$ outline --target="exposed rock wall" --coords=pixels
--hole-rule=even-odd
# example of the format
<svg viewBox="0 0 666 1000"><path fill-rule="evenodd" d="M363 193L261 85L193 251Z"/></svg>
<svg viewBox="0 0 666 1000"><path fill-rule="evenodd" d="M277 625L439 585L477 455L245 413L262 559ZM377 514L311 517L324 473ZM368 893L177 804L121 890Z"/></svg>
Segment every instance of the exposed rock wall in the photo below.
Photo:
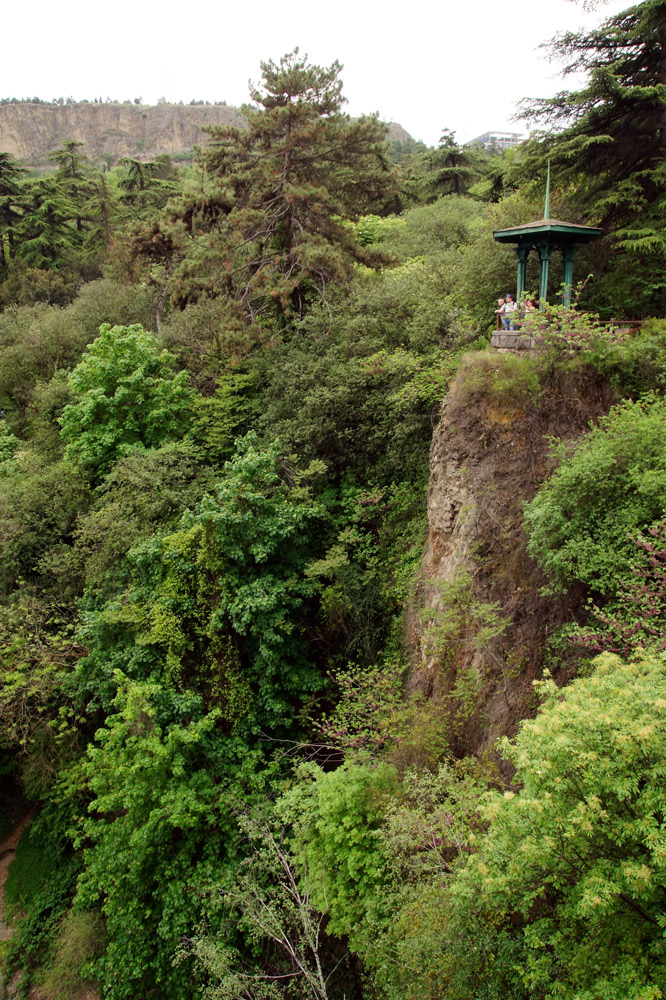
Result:
<svg viewBox="0 0 666 1000"><path fill-rule="evenodd" d="M150 160L159 154L182 155L204 140L203 126L218 124L242 125L243 119L237 109L223 105L198 106L172 105L145 106L129 104L97 104L79 103L60 106L55 105L23 103L0 105L0 150L33 165L45 164L49 153L70 139L85 143L84 153L96 164L107 158L112 164L125 155Z"/></svg>
<svg viewBox="0 0 666 1000"><path fill-rule="evenodd" d="M462 753L493 747L500 735L515 733L520 720L534 713L533 680L542 674L545 640L561 622L570 619L582 597L578 592L557 599L539 596L545 580L527 552L527 542L522 525L522 508L553 469L547 438L553 436L574 440L587 431L590 421L607 412L613 400L611 388L591 372L565 376L545 369L536 374L531 359L480 351L464 360L447 397L431 444L427 545L421 569L419 588L408 623L413 661L410 686L438 704L451 716L456 750ZM507 623L503 632L478 645L489 607ZM454 590L461 573L469 575L469 584L462 598ZM445 642L437 631L446 620ZM566 681L566 666L559 679Z"/></svg>
<svg viewBox="0 0 666 1000"><path fill-rule="evenodd" d="M104 104L76 103L62 105L25 103L0 105L0 150L33 166L48 165L48 154L66 141L73 140L85 143L84 152L93 163L100 164L106 160L111 165L125 155L149 161L162 153L175 157L186 154L196 145L206 141L202 128L207 125L242 125L244 120L238 109L224 105L164 105ZM389 138L405 141L411 137L398 123L389 123Z"/></svg>

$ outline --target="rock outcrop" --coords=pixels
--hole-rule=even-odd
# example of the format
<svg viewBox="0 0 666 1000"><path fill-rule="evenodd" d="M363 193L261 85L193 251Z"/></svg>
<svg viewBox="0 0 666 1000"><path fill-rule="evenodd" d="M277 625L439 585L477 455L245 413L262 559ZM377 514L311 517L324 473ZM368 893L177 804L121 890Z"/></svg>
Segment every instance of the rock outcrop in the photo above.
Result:
<svg viewBox="0 0 666 1000"><path fill-rule="evenodd" d="M534 714L533 680L542 674L547 639L562 622L569 620L582 595L574 593L555 598L540 595L545 581L528 552L523 526L523 503L531 498L553 468L549 446L550 436L574 440L587 431L590 421L607 412L613 400L611 387L592 373L581 372L563 377L537 368L529 358L488 352L469 355L462 363L445 402L431 445L427 544L421 568L419 588L408 620L409 642L413 657L410 684L413 690L438 703L451 717L450 731L458 741L457 751L463 753L493 747L499 736L514 733L521 719ZM562 683L568 679L560 666Z"/></svg>
<svg viewBox="0 0 666 1000"><path fill-rule="evenodd" d="M208 125L242 125L244 120L239 110L223 104L209 105L185 105L163 104L157 105L69 103L64 105L21 102L0 105L0 150L32 166L48 165L48 154L70 139L84 143L83 153L94 163L112 165L126 155L142 160L150 160L163 153L177 158L188 154L195 145L203 143L206 137L202 129ZM409 139L408 133L397 123L389 123L389 137L401 141Z"/></svg>
<svg viewBox="0 0 666 1000"><path fill-rule="evenodd" d="M125 155L149 161L162 153L177 157L188 152L205 138L202 128L207 125L240 125L244 120L237 109L223 105L168 105L146 106L130 104L101 104L77 103L62 105L19 103L0 105L0 149L31 165L42 165L48 162L48 154L66 141L73 140L85 143L84 153L98 165L105 161L111 165Z"/></svg>

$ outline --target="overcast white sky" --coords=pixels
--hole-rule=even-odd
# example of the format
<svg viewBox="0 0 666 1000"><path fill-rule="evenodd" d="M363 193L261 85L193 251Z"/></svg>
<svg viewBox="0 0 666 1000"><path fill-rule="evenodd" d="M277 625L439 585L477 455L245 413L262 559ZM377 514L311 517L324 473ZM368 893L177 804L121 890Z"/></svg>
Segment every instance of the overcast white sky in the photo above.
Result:
<svg viewBox="0 0 666 1000"><path fill-rule="evenodd" d="M603 18L632 5L630 0L612 0L591 14L567 0L401 0L337 0L319 3L314 0L256 0L247 4L225 0L114 0L109 4L94 4L87 0L34 0L28 5L4 3L2 16L3 56L0 65L0 96L8 97L141 98L152 104L162 95L171 101L196 99L223 100L235 105L247 100L247 79L260 79L259 61L279 57L297 45L313 62L326 65L338 58L343 64L344 91L351 115L377 111L383 119L398 121L416 138L435 145L444 127L453 129L461 142L490 129L522 130L510 120L521 97L549 96L563 86L555 65L537 47L559 31L602 22Z"/></svg>

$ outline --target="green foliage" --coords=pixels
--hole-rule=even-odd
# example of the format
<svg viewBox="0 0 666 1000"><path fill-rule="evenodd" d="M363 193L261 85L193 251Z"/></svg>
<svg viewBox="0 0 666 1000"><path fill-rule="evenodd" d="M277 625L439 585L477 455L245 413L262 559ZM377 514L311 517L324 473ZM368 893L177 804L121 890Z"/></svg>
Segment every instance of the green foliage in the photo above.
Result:
<svg viewBox="0 0 666 1000"><path fill-rule="evenodd" d="M252 347L256 346L256 338L236 322L230 322L228 303L223 298L206 296L187 304L186 308L172 311L163 325L163 337L168 348L178 355L191 374L196 385L206 396L210 396L219 378L233 378L234 371L229 369L229 365L243 363ZM241 373L246 373L243 366Z"/></svg>
<svg viewBox="0 0 666 1000"><path fill-rule="evenodd" d="M589 351L585 352L583 360L589 362L615 389L621 396L635 398L652 390L662 394L666 385L666 324L664 320L652 319L644 322L639 330L627 336L615 335L597 339Z"/></svg>
<svg viewBox="0 0 666 1000"><path fill-rule="evenodd" d="M639 402L627 401L616 407L572 449L564 442L556 449L561 465L524 509L530 551L539 561L555 584L564 585L579 581L602 594L611 595L617 591L619 579L627 576L630 569L632 544L629 535L647 527L662 516L666 505L666 445L663 433L666 404L662 398L649 397Z"/></svg>
<svg viewBox="0 0 666 1000"><path fill-rule="evenodd" d="M222 463L234 454L236 439L245 435L256 420L260 411L256 390L258 385L259 377L256 371L245 372L233 370L220 376L213 396L196 398L194 404L195 415L191 434L194 440L200 442L205 451L208 461Z"/></svg>
<svg viewBox="0 0 666 1000"><path fill-rule="evenodd" d="M381 244L401 229L404 224L404 218L394 216L384 217L377 215L369 214L361 217L353 225L357 241L362 246Z"/></svg>
<svg viewBox="0 0 666 1000"><path fill-rule="evenodd" d="M86 584L90 592L115 593L124 584L129 582L131 571L126 558L131 549L158 531L175 528L184 510L195 505L216 480L215 471L202 465L198 453L189 442L170 442L157 449L129 453L118 461L96 490L90 511L81 513L76 527L76 546L78 557L82 560Z"/></svg>
<svg viewBox="0 0 666 1000"><path fill-rule="evenodd" d="M57 603L50 605L23 597L4 607L0 627L0 650L2 665L0 669L0 748L10 750L20 765L20 775L27 795L32 799L38 799L50 789L60 768L71 760L78 750L76 735L66 722L64 678L82 651L72 636L73 627Z"/></svg>
<svg viewBox="0 0 666 1000"><path fill-rule="evenodd" d="M116 459L134 449L158 447L165 440L182 436L188 426L191 395L185 372L173 372L175 358L166 351L160 351L155 337L138 325L127 327L102 324L100 334L69 377L69 384L76 400L65 407L61 418L62 436L66 443L65 457L98 475L105 474Z"/></svg>
<svg viewBox="0 0 666 1000"><path fill-rule="evenodd" d="M87 344L97 335L101 323L111 321L115 323L149 322L154 311L153 294L147 289L123 287L105 279L85 285L76 301L62 309L39 305L7 308L0 316L0 408L5 408L14 424L23 422L38 382L48 382L61 369L68 369L79 361Z"/></svg>
<svg viewBox="0 0 666 1000"><path fill-rule="evenodd" d="M14 419L23 414L32 397L37 382L51 379L59 367L65 367L79 359L85 343L85 334L70 322L66 310L53 309L46 306L11 308L0 314L0 403Z"/></svg>
<svg viewBox="0 0 666 1000"><path fill-rule="evenodd" d="M295 822L294 851L296 858L308 871L310 880L310 898L317 908L328 915L328 928L332 934L348 935L352 943L362 938L365 921L376 914L381 887L387 882L387 861L382 842L381 825L387 805L400 786L395 766L383 762L372 767L359 763L346 763L335 771L325 772L314 765L302 767L300 783L287 794L288 814Z"/></svg>
<svg viewBox="0 0 666 1000"><path fill-rule="evenodd" d="M54 944L54 953L40 985L47 995L55 1000L70 1000L83 990L89 989L95 985L86 971L102 950L105 937L104 923L100 913L93 911L70 910L61 921Z"/></svg>
<svg viewBox="0 0 666 1000"><path fill-rule="evenodd" d="M50 464L29 448L15 454L15 474L0 478L0 585L5 596L23 584L38 585L56 591L63 600L71 596L79 581L75 564L71 559L74 527L78 516L87 506L89 499L89 484L70 464L62 462Z"/></svg>
<svg viewBox="0 0 666 1000"><path fill-rule="evenodd" d="M20 441L9 429L5 420L0 418L0 476L6 476L15 470L16 466L13 460L15 454L20 446Z"/></svg>
<svg viewBox="0 0 666 1000"><path fill-rule="evenodd" d="M202 714L197 698L182 698L182 719L170 725L160 722L160 686L133 682L118 674L119 691L106 726L98 732L80 772L91 800L87 818L79 818L78 846L83 848L84 869L79 879L75 905L86 910L99 907L104 915L108 940L102 955L90 969L102 982L109 1000L130 1000L155 987L166 1000L183 1000L197 996L196 987L181 970L174 970L171 959L180 939L194 927L205 910L204 888L233 855L234 824L230 810L246 796L256 754L245 749L246 761L236 761L236 781L230 781L217 736L218 712Z"/></svg>
<svg viewBox="0 0 666 1000"><path fill-rule="evenodd" d="M481 146L473 146L461 147L455 140L455 134L449 129L444 129L437 148L431 152L425 153L420 157L422 175L419 179L423 200L434 201L439 197L449 195L461 196L482 177L490 157Z"/></svg>
<svg viewBox="0 0 666 1000"><path fill-rule="evenodd" d="M359 482L388 483L397 476L411 481L420 477L425 466L433 419L446 392L454 366L447 355L422 356L399 347L394 350L376 349L373 345L381 340L378 335L365 344L321 343L319 325L324 316L317 318L299 340L274 351L270 386L261 423L284 441L286 447L307 458L317 458L325 462L333 479L340 479L349 470ZM357 314L348 325L349 333L356 329L367 335L365 316Z"/></svg>
<svg viewBox="0 0 666 1000"><path fill-rule="evenodd" d="M82 235L76 224L76 206L54 177L45 177L31 182L22 193L22 212L20 220L15 227L16 257L32 268L45 269L56 269L68 263L82 246Z"/></svg>
<svg viewBox="0 0 666 1000"><path fill-rule="evenodd" d="M377 662L389 641L397 659L400 642L387 631L393 615L397 631L401 628L397 620L420 554L424 527L423 487L418 481L413 484L402 484L368 490L345 483L329 507L335 519L336 532L324 556L310 564L307 575L321 582L320 623L330 663L346 667L349 661L357 661L366 666Z"/></svg>
<svg viewBox="0 0 666 1000"><path fill-rule="evenodd" d="M46 305L61 307L66 307L74 300L80 289L81 283L80 276L74 273L74 268L64 265L55 270L45 270L30 266L25 260L12 260L7 267L5 280L0 284L0 306L4 307Z"/></svg>
<svg viewBox="0 0 666 1000"><path fill-rule="evenodd" d="M492 944L496 955L494 990L486 991L474 976L485 948L486 927L452 914L448 894L458 870L485 832L480 810L487 778L473 761L442 764L434 772L409 771L405 776L401 795L389 803L382 829L382 840L390 874L384 894L381 920L371 925L362 946L362 956L382 994L393 1000L426 1000L436 995L457 1000L471 996L484 1000L515 996L508 981L499 975L502 956L502 942L496 938Z"/></svg>
<svg viewBox="0 0 666 1000"><path fill-rule="evenodd" d="M295 51L276 62L262 63L263 84L250 88L253 105L243 107L246 127L212 126L207 130L212 138L200 158L212 182L212 189L188 201L182 214L188 231L205 231L209 236L204 253L191 254L180 276L180 299L198 299L202 289L225 294L231 302L230 317L243 323L256 321L263 313L283 324L289 314L302 315L311 301L325 295L327 284L349 278L354 260L372 261L373 257L356 242L352 229L343 223L372 209L393 187L393 179L384 160L385 128L374 116L353 120L343 113L339 62L327 68L311 65ZM192 276L198 289L192 292Z"/></svg>
<svg viewBox="0 0 666 1000"><path fill-rule="evenodd" d="M329 959L326 936L323 930L324 916L312 906L309 879L298 871L283 828L275 819L246 814L239 817L239 825L245 836L245 858L240 862L230 885L223 890L224 910L214 931L207 928L198 934L191 947L199 962L213 982L203 991L207 1000L233 1000L239 996L268 999L292 995L294 987L317 1000L328 1000L331 976L336 971ZM250 964L240 950L230 945L240 935L253 945L253 960Z"/></svg>
<svg viewBox="0 0 666 1000"><path fill-rule="evenodd" d="M591 613L590 625L574 632L574 639L585 647L596 652L609 651L627 657L638 649L661 652L666 646L666 521L662 520L644 534L632 538L634 548L630 576L618 579L618 595L601 608L595 604L588 608Z"/></svg>
<svg viewBox="0 0 666 1000"><path fill-rule="evenodd" d="M541 382L539 362L523 354L501 354L491 350L471 354L462 361L456 376L457 388L468 397L470 404L483 402L488 408L501 412L510 412L536 402L541 388Z"/></svg>
<svg viewBox="0 0 666 1000"><path fill-rule="evenodd" d="M282 479L279 443L264 450L258 448L256 438L251 434L239 444L239 451L216 488L182 517L175 532L158 534L137 548L131 558L133 585L126 593L90 615L85 633L92 645L91 655L81 664L80 681L95 698L107 699L113 687L110 671L115 665L142 679L148 673L167 688L196 689L212 704L219 706L229 728L239 723L255 732L261 725L276 728L293 718L293 701L316 689L321 683L303 642L300 617L303 606L317 587L304 571L316 550L316 537L324 515L296 468L286 468Z"/></svg>
<svg viewBox="0 0 666 1000"><path fill-rule="evenodd" d="M118 164L123 168L119 178L122 202L126 205L132 206L132 219L154 216L156 210L164 207L169 199L178 192L178 185L176 181L176 171L168 154L162 154L153 161L144 161L129 157L123 157Z"/></svg>
<svg viewBox="0 0 666 1000"><path fill-rule="evenodd" d="M389 231L385 238L386 249L395 253L401 261L417 257L439 258L448 251L457 249L473 241L483 231L484 209L480 204L468 198L451 195L439 199L432 205L415 207L397 219L382 220L382 228Z"/></svg>
<svg viewBox="0 0 666 1000"><path fill-rule="evenodd" d="M506 293L515 291L516 273L515 256L508 247L493 240L493 231L525 223L539 217L543 210L543 205L529 197L523 190L513 193L497 204L488 205L484 210L485 224L477 228L474 239L469 240L459 256L456 267L452 274L451 293L455 304L468 315L477 328L484 331L496 325L494 311L498 297L504 297ZM528 262L527 285L535 288L538 283L536 272L536 255L532 254L532 260Z"/></svg>
<svg viewBox="0 0 666 1000"><path fill-rule="evenodd" d="M484 813L491 826L478 854L472 856L455 894L480 920L501 918L524 926L524 963L522 973L529 995L563 998L658 997L666 986L662 905L665 849L661 819L664 808L664 731L662 720L666 691L664 664L648 657L627 664L608 654L598 658L593 676L575 681L561 692L550 679L539 685L546 702L536 719L525 723L513 744L504 741L504 753L517 769L520 791L490 796Z"/></svg>
<svg viewBox="0 0 666 1000"><path fill-rule="evenodd" d="M105 323L128 326L135 324L143 325L147 329L151 328L160 291L145 285L133 285L119 284L107 278L88 282L82 287L76 299L66 311L66 316L69 324L78 334L82 348L98 335L100 326Z"/></svg>
<svg viewBox="0 0 666 1000"><path fill-rule="evenodd" d="M23 833L7 876L4 893L6 912L21 916L10 942L5 959L5 966L9 975L20 969L27 973L47 957L61 917L72 897L81 861L69 851L55 829L45 829L34 824Z"/></svg>
<svg viewBox="0 0 666 1000"><path fill-rule="evenodd" d="M10 154L3 152L0 156L0 276L4 276L11 257L15 227L20 218L20 213L18 209L20 188L19 183L21 176L25 171L20 167Z"/></svg>
<svg viewBox="0 0 666 1000"><path fill-rule="evenodd" d="M339 748L349 754L359 752L378 754L395 739L397 734L404 729L407 721L407 707L403 700L404 669L398 664L363 668L353 665L336 673L333 679L339 690L337 703L333 712L319 720L317 728L328 746Z"/></svg>
<svg viewBox="0 0 666 1000"><path fill-rule="evenodd" d="M526 313L520 324L520 333L526 335L531 335L559 361L583 351L586 356L592 352L596 354L601 353L606 343L612 343L613 337L599 322L598 316L588 312L580 312L573 306L545 303L538 311Z"/></svg>

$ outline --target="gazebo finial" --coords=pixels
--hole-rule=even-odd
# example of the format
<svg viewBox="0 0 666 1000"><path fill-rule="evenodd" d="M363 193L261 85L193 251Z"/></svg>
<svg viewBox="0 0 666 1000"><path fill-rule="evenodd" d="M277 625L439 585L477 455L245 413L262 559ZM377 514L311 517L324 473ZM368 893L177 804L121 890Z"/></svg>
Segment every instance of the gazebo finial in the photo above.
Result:
<svg viewBox="0 0 666 1000"><path fill-rule="evenodd" d="M544 220L550 219L550 158L547 162L547 178L545 199L544 214Z"/></svg>

